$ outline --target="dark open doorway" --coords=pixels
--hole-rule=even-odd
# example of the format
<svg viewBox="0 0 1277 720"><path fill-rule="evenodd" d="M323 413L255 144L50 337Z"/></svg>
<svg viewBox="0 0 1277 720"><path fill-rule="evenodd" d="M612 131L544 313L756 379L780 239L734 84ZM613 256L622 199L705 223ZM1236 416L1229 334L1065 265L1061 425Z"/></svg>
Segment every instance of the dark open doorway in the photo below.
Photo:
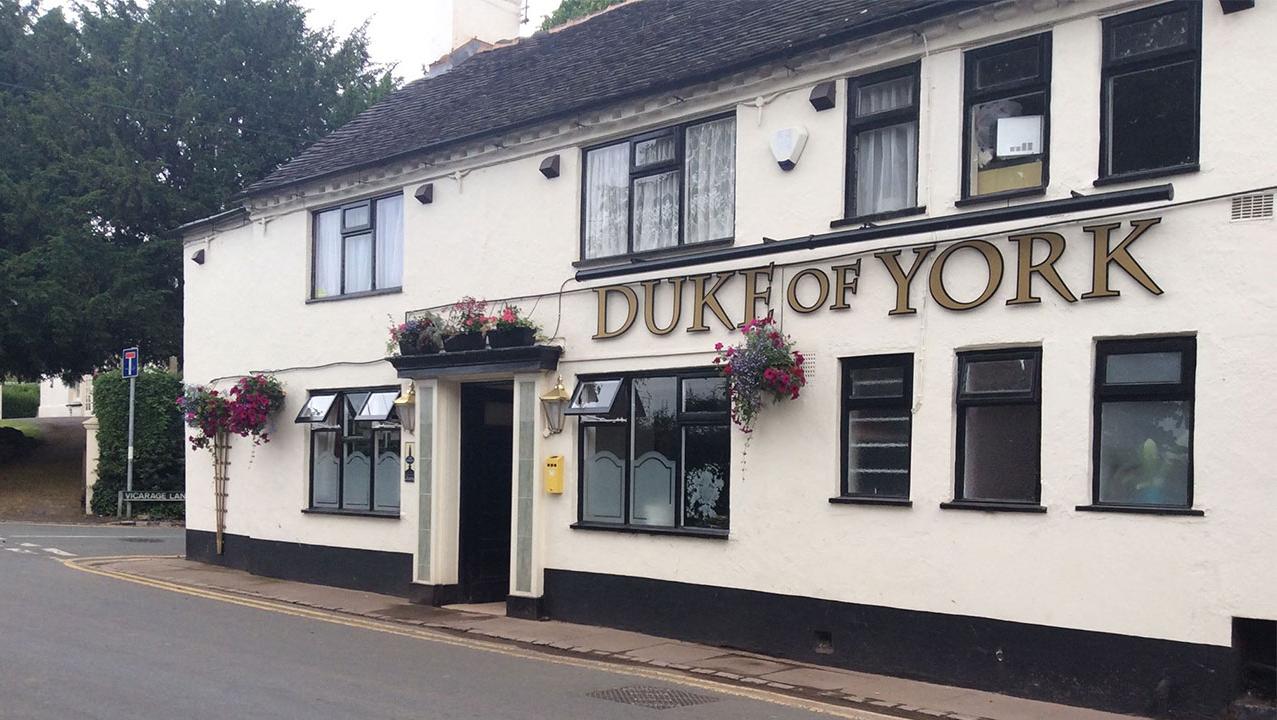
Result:
<svg viewBox="0 0 1277 720"><path fill-rule="evenodd" d="M510 571L513 429L513 383L463 383L461 391L460 534L459 578L461 601L468 603L504 601L508 595Z"/></svg>

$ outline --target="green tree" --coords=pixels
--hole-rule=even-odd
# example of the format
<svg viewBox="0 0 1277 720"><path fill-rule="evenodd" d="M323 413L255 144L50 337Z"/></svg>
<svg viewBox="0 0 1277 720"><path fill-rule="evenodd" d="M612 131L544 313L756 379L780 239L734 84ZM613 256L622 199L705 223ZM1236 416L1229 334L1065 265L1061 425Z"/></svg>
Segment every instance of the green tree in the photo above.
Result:
<svg viewBox="0 0 1277 720"><path fill-rule="evenodd" d="M292 0L105 0L78 6L73 19L56 9L41 13L36 0L0 0L0 376L79 375L110 363L120 347L138 343L150 359L180 354L182 314L180 241L167 234L174 226L221 211L235 194L391 91L398 83L392 69L371 64L363 28L346 37L306 28L304 11Z"/></svg>
<svg viewBox="0 0 1277 720"><path fill-rule="evenodd" d="M540 29L547 30L567 23L575 19L598 12L623 1L624 0L563 0L556 10L544 19Z"/></svg>

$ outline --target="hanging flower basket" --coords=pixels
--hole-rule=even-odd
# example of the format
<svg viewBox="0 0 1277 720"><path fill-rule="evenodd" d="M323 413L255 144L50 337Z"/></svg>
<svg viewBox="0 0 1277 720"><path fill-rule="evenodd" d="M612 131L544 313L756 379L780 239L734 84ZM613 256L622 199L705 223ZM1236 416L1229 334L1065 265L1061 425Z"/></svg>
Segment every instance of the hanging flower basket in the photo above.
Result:
<svg viewBox="0 0 1277 720"><path fill-rule="evenodd" d="M285 395L278 380L271 376L256 374L239 380L225 395L202 386L190 386L176 402L184 414L187 425L197 431L187 438L194 449L209 449L219 433L233 434L251 438L254 445L269 443L268 424L271 416L283 407Z"/></svg>
<svg viewBox="0 0 1277 720"><path fill-rule="evenodd" d="M750 321L740 329L744 339L739 344L725 347L721 342L714 345L717 355L714 362L728 380L732 421L745 433L752 433L757 416L765 405L789 399L797 399L806 380L802 367L803 355L795 350L793 340L777 331L773 318L769 317Z"/></svg>

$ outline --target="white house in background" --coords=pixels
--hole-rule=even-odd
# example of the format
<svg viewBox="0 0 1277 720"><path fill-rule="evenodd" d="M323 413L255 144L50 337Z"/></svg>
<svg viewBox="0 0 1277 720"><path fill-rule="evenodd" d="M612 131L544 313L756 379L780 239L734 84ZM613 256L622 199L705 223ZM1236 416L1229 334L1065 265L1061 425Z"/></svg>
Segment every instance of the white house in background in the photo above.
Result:
<svg viewBox="0 0 1277 720"><path fill-rule="evenodd" d="M510 614L616 626L822 663L1128 713L1216 718L1242 693L1272 694L1277 601L1276 372L1277 300L1271 100L1277 93L1277 4L1267 2L786 0L749 12L718 0L634 0L575 25L479 53L445 74L412 83L248 189L229 212L185 227L186 378L224 388L251 371L273 371L289 394L268 446L233 444L229 498L217 513L208 452L188 455L187 555L264 574L393 593L436 604L504 600ZM715 342L733 343L738 324L770 313L809 359L802 397L766 408L750 441L729 423L725 385L711 364ZM387 320L445 307L464 294L520 305L545 335L532 347L384 358ZM558 433L539 400L560 379L576 399Z"/></svg>
<svg viewBox="0 0 1277 720"><path fill-rule="evenodd" d="M68 385L59 378L46 378L40 381L40 401L37 417L82 417L91 413L92 376L86 376Z"/></svg>

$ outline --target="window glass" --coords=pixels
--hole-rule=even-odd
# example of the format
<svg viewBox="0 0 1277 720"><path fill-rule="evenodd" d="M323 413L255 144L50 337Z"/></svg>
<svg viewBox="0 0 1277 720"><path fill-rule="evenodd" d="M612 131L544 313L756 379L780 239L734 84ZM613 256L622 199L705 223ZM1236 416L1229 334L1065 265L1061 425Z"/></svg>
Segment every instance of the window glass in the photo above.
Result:
<svg viewBox="0 0 1277 720"><path fill-rule="evenodd" d="M355 418L356 421L386 421L394 409L394 402L399 396L399 391L393 391L375 392L368 395L366 402Z"/></svg>
<svg viewBox="0 0 1277 720"><path fill-rule="evenodd" d="M638 168L670 162L676 159L676 141L672 134L660 137L634 142L634 166Z"/></svg>
<svg viewBox="0 0 1277 720"><path fill-rule="evenodd" d="M976 61L976 86L981 89L985 89L1014 82L1035 79L1041 71L1040 62L1040 49L1036 46L1028 46L984 57Z"/></svg>
<svg viewBox="0 0 1277 720"><path fill-rule="evenodd" d="M1038 500L1039 430L1039 407L1035 404L973 406L966 408L963 465L963 499L1033 503Z"/></svg>
<svg viewBox="0 0 1277 720"><path fill-rule="evenodd" d="M370 212L367 204L363 204L358 206L347 208L343 210L343 229L347 230L367 227L370 223Z"/></svg>
<svg viewBox="0 0 1277 720"><path fill-rule="evenodd" d="M706 412L725 413L729 412L728 385L725 378L717 377L687 378L682 382L683 394L683 402L682 411L687 412Z"/></svg>
<svg viewBox="0 0 1277 720"><path fill-rule="evenodd" d="M336 398L336 394L330 393L326 394L312 394L297 416L296 423L321 423L328 419L332 407Z"/></svg>
<svg viewBox="0 0 1277 720"><path fill-rule="evenodd" d="M917 122L909 122L863 131L855 135L856 175L856 213L867 215L914 207L916 203L917 163Z"/></svg>
<svg viewBox="0 0 1277 720"><path fill-rule="evenodd" d="M367 291L373 289L373 242L371 233L345 237L345 270L344 277L345 285L344 289L346 294Z"/></svg>
<svg viewBox="0 0 1277 720"><path fill-rule="evenodd" d="M623 143L590 151L586 155L585 258L598 258L625 254L627 250L629 216L629 143Z"/></svg>
<svg viewBox="0 0 1277 720"><path fill-rule="evenodd" d="M973 105L970 110L971 189L971 196L1040 186L1043 181L1043 169L1045 106L1045 93L1036 93L1010 98L993 100Z"/></svg>
<svg viewBox="0 0 1277 720"><path fill-rule="evenodd" d="M909 497L909 483L911 416L909 409L877 408L865 408L848 410L847 464L846 490L853 495L896 497Z"/></svg>
<svg viewBox="0 0 1277 720"><path fill-rule="evenodd" d="M1109 136L1109 168L1112 173L1133 172L1192 163L1197 157L1195 106L1198 76L1196 60L1114 75L1108 80Z"/></svg>
<svg viewBox="0 0 1277 720"><path fill-rule="evenodd" d="M340 506L339 490L341 469L337 443L338 433L330 431L317 431L312 433L312 463L312 506L318 508L336 508Z"/></svg>
<svg viewBox="0 0 1277 720"><path fill-rule="evenodd" d="M342 496L342 505L344 509L370 511L370 489L373 458L372 430L366 425L347 422L343 438Z"/></svg>
<svg viewBox="0 0 1277 720"><path fill-rule="evenodd" d="M683 464L684 482L683 517L685 526L726 530L728 526L730 445L730 429L727 425L684 426L683 433Z"/></svg>
<svg viewBox="0 0 1277 720"><path fill-rule="evenodd" d="M347 418L352 419L358 416L365 406L371 393L367 392L349 392L344 394L347 405L346 410Z"/></svg>
<svg viewBox="0 0 1277 720"><path fill-rule="evenodd" d="M403 196L396 196L377 201L375 233L376 241L376 288L393 288L402 286L404 221L403 212Z"/></svg>
<svg viewBox="0 0 1277 720"><path fill-rule="evenodd" d="M339 209L318 213L315 217L315 230L313 284L313 297L322 298L341 294L342 272L342 240Z"/></svg>
<svg viewBox="0 0 1277 720"><path fill-rule="evenodd" d="M899 397L903 396L905 383L905 369L898 366L886 366L884 367L873 367L855 368L850 371L850 390L853 398L876 398Z"/></svg>
<svg viewBox="0 0 1277 720"><path fill-rule="evenodd" d="M690 126L686 129L686 156L685 175L687 186L686 219L686 242L690 244L730 238L734 233L736 125L733 117Z"/></svg>
<svg viewBox="0 0 1277 720"><path fill-rule="evenodd" d="M675 498L674 492L677 464L678 432L676 422L676 378L636 378L632 384L633 407L631 465L631 523L648 525L673 525Z"/></svg>
<svg viewBox="0 0 1277 720"><path fill-rule="evenodd" d="M622 425L589 425L582 427L583 448L582 519L591 522L624 523L624 479L627 453L626 444L627 427Z"/></svg>
<svg viewBox="0 0 1277 720"><path fill-rule="evenodd" d="M374 512L398 512L400 503L400 434L399 429L377 430L375 436L376 462L374 468Z"/></svg>
<svg viewBox="0 0 1277 720"><path fill-rule="evenodd" d="M602 380L580 380L577 384L565 414L606 415L618 410L617 405L617 400L623 381L619 379L606 379Z"/></svg>
<svg viewBox="0 0 1277 720"><path fill-rule="evenodd" d="M1158 16L1138 21L1118 25L1113 28L1111 56L1115 59L1124 59L1155 51L1186 45L1190 38L1190 19L1187 11L1182 11Z"/></svg>
<svg viewBox="0 0 1277 720"><path fill-rule="evenodd" d="M965 373L962 391L968 394L1019 392L1031 391L1034 387L1036 368L1036 360L1032 358L1014 358L1010 359L970 361L965 364Z"/></svg>
<svg viewBox="0 0 1277 720"><path fill-rule="evenodd" d="M680 174L674 171L638 178L634 181L633 216L633 248L635 253L672 247L678 245L679 220Z"/></svg>
<svg viewBox="0 0 1277 720"><path fill-rule="evenodd" d="M1151 352L1150 353L1114 354L1107 355L1105 363L1105 383L1112 384L1179 383L1181 378L1181 352Z"/></svg>
<svg viewBox="0 0 1277 720"><path fill-rule="evenodd" d="M1104 402L1101 411L1101 423L1099 465L1099 503L1145 505L1187 506L1189 478L1191 402L1175 400L1171 401Z"/></svg>
<svg viewBox="0 0 1277 720"><path fill-rule="evenodd" d="M858 87L856 97L856 116L863 117L913 105L914 79L911 75Z"/></svg>

